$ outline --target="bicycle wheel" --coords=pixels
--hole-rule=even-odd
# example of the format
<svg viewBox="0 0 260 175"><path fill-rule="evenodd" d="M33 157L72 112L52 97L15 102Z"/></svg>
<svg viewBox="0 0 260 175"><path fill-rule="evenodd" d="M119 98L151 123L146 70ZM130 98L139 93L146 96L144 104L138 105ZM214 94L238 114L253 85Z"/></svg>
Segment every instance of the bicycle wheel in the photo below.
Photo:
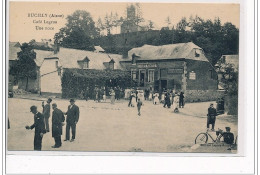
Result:
<svg viewBox="0 0 260 175"><path fill-rule="evenodd" d="M207 143L208 139L208 135L205 133L201 133L199 134L198 134L195 140L195 144L198 144Z"/></svg>

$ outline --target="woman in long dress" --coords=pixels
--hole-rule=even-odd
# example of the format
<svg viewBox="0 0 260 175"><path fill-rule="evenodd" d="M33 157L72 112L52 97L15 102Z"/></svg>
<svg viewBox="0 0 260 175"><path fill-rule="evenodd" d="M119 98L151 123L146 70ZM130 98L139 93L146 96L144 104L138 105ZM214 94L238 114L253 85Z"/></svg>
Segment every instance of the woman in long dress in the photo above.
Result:
<svg viewBox="0 0 260 175"><path fill-rule="evenodd" d="M179 107L179 95L176 93L175 93L173 105L174 112L177 113L179 112L178 105Z"/></svg>
<svg viewBox="0 0 260 175"><path fill-rule="evenodd" d="M136 105L136 93L133 92L131 95L132 95L131 104L132 107L135 107Z"/></svg>
<svg viewBox="0 0 260 175"><path fill-rule="evenodd" d="M153 104L156 104L154 105L159 104L159 94L157 93L154 94L154 99Z"/></svg>
<svg viewBox="0 0 260 175"><path fill-rule="evenodd" d="M112 88L110 91L111 100L111 104L114 104L115 102L115 92Z"/></svg>

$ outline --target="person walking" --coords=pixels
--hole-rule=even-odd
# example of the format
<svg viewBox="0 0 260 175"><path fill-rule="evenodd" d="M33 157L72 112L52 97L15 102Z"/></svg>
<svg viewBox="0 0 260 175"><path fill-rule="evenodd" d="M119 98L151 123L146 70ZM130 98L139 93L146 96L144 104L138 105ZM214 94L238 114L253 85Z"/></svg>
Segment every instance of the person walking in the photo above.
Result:
<svg viewBox="0 0 260 175"><path fill-rule="evenodd" d="M51 147L54 148L58 148L62 146L61 137L62 133L62 129L63 123L65 119L63 112L59 109L58 110L57 105L58 104L54 103L52 105L53 110L52 115L52 137L53 137L55 141L55 145Z"/></svg>
<svg viewBox="0 0 260 175"><path fill-rule="evenodd" d="M213 105L213 103L211 103L209 109L208 107L207 122L207 130L209 130L209 125L211 124L212 125L212 129L210 130L214 131L215 122L217 114L216 110Z"/></svg>
<svg viewBox="0 0 260 175"><path fill-rule="evenodd" d="M30 126L26 126L24 127L28 130L31 129L31 130L35 128L34 143L34 150L41 151L42 146L42 142L43 134L46 133L44 121L44 117L41 113L37 111L37 107L35 106L31 106L30 109L30 113L31 111L34 115L34 123Z"/></svg>
<svg viewBox="0 0 260 175"><path fill-rule="evenodd" d="M42 104L43 110L43 114L44 118L46 133L47 132L51 131L49 129L49 124L50 110L50 104L52 101L52 99L50 98L48 98L47 103L45 106L43 101Z"/></svg>
<svg viewBox="0 0 260 175"><path fill-rule="evenodd" d="M70 99L70 106L69 104L68 109L66 113L65 114L67 115L66 122L66 137L64 141L68 141L69 139L72 143L75 139L76 133L76 124L78 123L79 117L79 108L76 104L75 106L75 101L74 99ZM72 139L70 140L70 127L72 130Z"/></svg>
<svg viewBox="0 0 260 175"><path fill-rule="evenodd" d="M184 108L184 93L182 92L180 92L179 101L179 108Z"/></svg>
<svg viewBox="0 0 260 175"><path fill-rule="evenodd" d="M140 113L141 107L143 104L141 100L140 99L139 97L137 103L138 115L141 116L141 111Z"/></svg>
<svg viewBox="0 0 260 175"><path fill-rule="evenodd" d="M129 100L128 107L131 107L132 105L132 99L134 95L133 96L133 92L130 92Z"/></svg>

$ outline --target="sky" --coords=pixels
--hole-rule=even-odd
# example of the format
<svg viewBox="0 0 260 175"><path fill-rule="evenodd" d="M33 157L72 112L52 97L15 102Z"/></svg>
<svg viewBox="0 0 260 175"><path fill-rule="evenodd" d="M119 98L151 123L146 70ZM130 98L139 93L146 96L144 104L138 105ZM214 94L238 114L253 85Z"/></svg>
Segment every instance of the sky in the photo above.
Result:
<svg viewBox="0 0 260 175"><path fill-rule="evenodd" d="M7 20L9 25L9 41L15 42L16 41L23 43L24 42L28 42L33 39L39 41L42 39L53 39L54 34L58 32L60 28L64 27L66 23L66 17L77 10L85 10L89 12L96 23L99 17L104 18L107 13L110 14L111 12L116 13L120 16L125 17L126 7L131 3L121 2L48 2L19 2L11 1L9 4L9 20ZM182 17L186 17L188 20L191 15L194 17L198 16L204 19L209 19L213 20L217 17L219 17L222 23L230 22L239 28L239 22L240 8L239 4L233 4L227 3L223 4L217 3L164 3L140 3L142 11L143 17L146 20L151 20L155 23L155 27L158 29L167 25L165 21L168 16L169 16L173 25L176 25ZM53 18L52 15L59 15Z"/></svg>

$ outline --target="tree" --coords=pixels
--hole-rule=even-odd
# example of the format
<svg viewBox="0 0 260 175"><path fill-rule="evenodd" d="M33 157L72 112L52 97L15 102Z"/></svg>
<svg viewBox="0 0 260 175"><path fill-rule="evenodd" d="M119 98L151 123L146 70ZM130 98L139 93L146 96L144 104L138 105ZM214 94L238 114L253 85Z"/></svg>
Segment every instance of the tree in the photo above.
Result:
<svg viewBox="0 0 260 175"><path fill-rule="evenodd" d="M67 20L66 26L62 28L61 28L59 32L55 34L54 39L56 44L60 44L60 45L65 47L78 49L93 50L93 46L92 39L94 39L97 35L98 37L98 30L95 26L95 23L92 18L89 12L81 10L76 10L72 15L68 15Z"/></svg>
<svg viewBox="0 0 260 175"><path fill-rule="evenodd" d="M140 4L141 3L136 3L135 5L136 13L135 22L138 27L139 23L144 21L142 10Z"/></svg>
<svg viewBox="0 0 260 175"><path fill-rule="evenodd" d="M154 22L150 20L148 20L148 30L152 30L154 27Z"/></svg>
<svg viewBox="0 0 260 175"><path fill-rule="evenodd" d="M185 17L184 16L181 20L181 21L178 22L176 28L176 30L182 31L186 31L186 27L188 26L188 23Z"/></svg>
<svg viewBox="0 0 260 175"><path fill-rule="evenodd" d="M20 77L18 78L26 78L26 89L24 90L28 90L28 82L29 78L36 79L37 75L37 70L36 72L37 67L35 62L36 54L33 50L32 46L26 43L23 43L21 47L21 51L17 53L18 57L18 59L17 64L16 64L14 69L16 74Z"/></svg>
<svg viewBox="0 0 260 175"><path fill-rule="evenodd" d="M168 28L170 29L171 24L172 24L171 20L169 16L168 15L165 21Z"/></svg>
<svg viewBox="0 0 260 175"><path fill-rule="evenodd" d="M236 71L232 64L223 63L219 65L220 67L220 71L223 72L222 78L220 79L221 83L223 83L226 94L227 108L228 114L235 115L237 115L238 111L238 71Z"/></svg>

